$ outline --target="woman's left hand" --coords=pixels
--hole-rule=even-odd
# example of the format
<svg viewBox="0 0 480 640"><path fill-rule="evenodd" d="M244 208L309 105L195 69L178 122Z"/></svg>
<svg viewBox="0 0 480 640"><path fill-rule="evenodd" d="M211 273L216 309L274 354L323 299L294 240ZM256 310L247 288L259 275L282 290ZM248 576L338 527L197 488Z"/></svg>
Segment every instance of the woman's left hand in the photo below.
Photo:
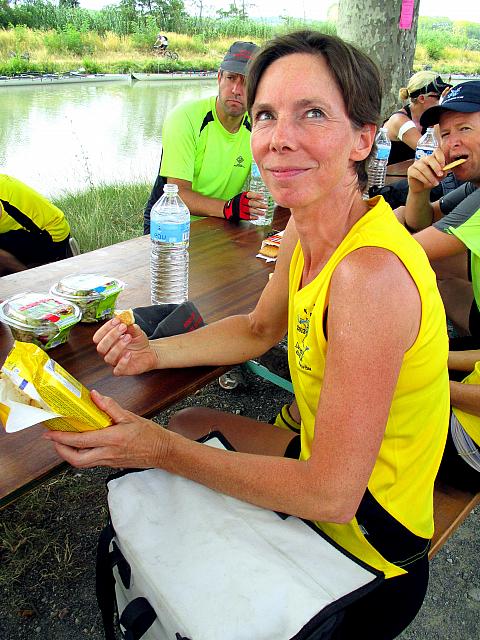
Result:
<svg viewBox="0 0 480 640"><path fill-rule="evenodd" d="M149 420L142 418L120 407L113 399L92 391L91 398L99 408L107 413L112 419L112 426L99 430L83 432L71 432L49 431L44 434L44 438L53 442L58 454L73 466L87 468L98 466L107 466L115 468L146 468L162 466L161 461L165 459L170 434L162 427Z"/></svg>

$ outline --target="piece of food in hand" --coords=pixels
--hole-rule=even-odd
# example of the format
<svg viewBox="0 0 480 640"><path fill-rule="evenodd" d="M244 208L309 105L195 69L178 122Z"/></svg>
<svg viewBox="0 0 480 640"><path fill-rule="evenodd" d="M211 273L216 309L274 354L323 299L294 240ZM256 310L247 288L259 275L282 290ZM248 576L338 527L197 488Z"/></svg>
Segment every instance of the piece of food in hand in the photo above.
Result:
<svg viewBox="0 0 480 640"><path fill-rule="evenodd" d="M114 316L118 318L121 322L128 326L129 326L135 323L135 320L134 315L132 309L128 309L124 310L115 310L114 312Z"/></svg>
<svg viewBox="0 0 480 640"><path fill-rule="evenodd" d="M460 158L450 163L443 167L443 171L447 171L466 162L466 158Z"/></svg>

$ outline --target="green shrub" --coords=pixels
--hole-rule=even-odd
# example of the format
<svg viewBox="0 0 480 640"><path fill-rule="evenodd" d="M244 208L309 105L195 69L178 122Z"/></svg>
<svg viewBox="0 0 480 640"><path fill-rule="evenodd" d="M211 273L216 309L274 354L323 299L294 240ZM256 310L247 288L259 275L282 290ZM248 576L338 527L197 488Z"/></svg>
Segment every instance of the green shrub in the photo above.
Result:
<svg viewBox="0 0 480 640"><path fill-rule="evenodd" d="M166 73L170 72L181 71L185 69L185 63L180 60L173 60L160 58L147 61L143 66L144 72L149 73Z"/></svg>
<svg viewBox="0 0 480 640"><path fill-rule="evenodd" d="M99 64L94 60L86 58L85 57L82 61L82 65L86 72L90 74L95 74L100 73L102 72L102 68L100 64Z"/></svg>
<svg viewBox="0 0 480 640"><path fill-rule="evenodd" d="M156 40L156 35L158 30L151 31L144 29L138 29L131 35L131 39L132 45L135 50L142 51L147 51L151 50Z"/></svg>
<svg viewBox="0 0 480 640"><path fill-rule="evenodd" d="M433 61L439 61L443 56L445 47L439 42L434 39L431 39L425 43L425 47L429 58Z"/></svg>
<svg viewBox="0 0 480 640"><path fill-rule="evenodd" d="M480 51L480 39L472 38L468 43L466 48L473 51Z"/></svg>
<svg viewBox="0 0 480 640"><path fill-rule="evenodd" d="M28 72L43 73L54 73L63 71L58 64L48 60L41 63L33 63L18 57L14 57L5 62L0 63L0 75L11 76Z"/></svg>
<svg viewBox="0 0 480 640"><path fill-rule="evenodd" d="M79 55L90 55L94 53L94 47L88 40L88 36L80 31L71 24L68 24L63 30L50 32L44 36L44 44L48 52L52 54L66 54L64 53Z"/></svg>
<svg viewBox="0 0 480 640"><path fill-rule="evenodd" d="M131 60L118 60L120 61L115 61L110 64L108 68L108 72L117 73L128 73L132 70L140 71L142 66L139 66L139 63ZM107 70L103 69L103 73Z"/></svg>
<svg viewBox="0 0 480 640"><path fill-rule="evenodd" d="M26 71L41 72L39 66L29 62L29 61L17 56L11 58L5 62L0 64L0 74L2 75L11 76L28 72Z"/></svg>

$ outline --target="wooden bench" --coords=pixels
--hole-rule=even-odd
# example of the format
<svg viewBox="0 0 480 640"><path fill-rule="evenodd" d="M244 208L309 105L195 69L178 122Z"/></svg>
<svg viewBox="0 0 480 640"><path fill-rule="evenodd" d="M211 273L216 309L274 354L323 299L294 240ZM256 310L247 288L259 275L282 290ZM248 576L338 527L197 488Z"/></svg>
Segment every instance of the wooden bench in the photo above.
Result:
<svg viewBox="0 0 480 640"><path fill-rule="evenodd" d="M475 506L480 503L480 493L473 493L459 490L438 481L437 481L434 493L434 511L435 529L429 554L429 558L432 559L442 546L466 518Z"/></svg>

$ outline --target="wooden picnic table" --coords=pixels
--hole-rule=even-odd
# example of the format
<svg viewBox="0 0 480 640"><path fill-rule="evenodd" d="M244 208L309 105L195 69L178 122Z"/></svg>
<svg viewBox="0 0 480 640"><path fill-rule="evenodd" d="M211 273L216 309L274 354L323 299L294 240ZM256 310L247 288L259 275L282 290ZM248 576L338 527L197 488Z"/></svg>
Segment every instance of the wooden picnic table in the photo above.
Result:
<svg viewBox="0 0 480 640"><path fill-rule="evenodd" d="M399 180L407 177L407 171L413 162L413 159L409 159L398 163L392 164L387 166L387 179L386 183L395 182Z"/></svg>
<svg viewBox="0 0 480 640"><path fill-rule="evenodd" d="M385 185L390 185L407 178L407 171L413 162L413 160L407 160L398 163L392 164L387 166L387 172L385 180Z"/></svg>
<svg viewBox="0 0 480 640"><path fill-rule="evenodd" d="M196 304L206 322L211 322L232 314L249 312L254 306L273 269L272 265L255 257L265 233L263 229L244 222L237 228L222 220L208 218L192 222L191 231L189 292L191 300ZM125 408L142 416L151 416L199 389L226 371L229 367L200 367L149 372L138 376L114 377L110 368L96 352L91 339L99 324L80 324L73 328L69 342L48 352L50 356L87 387L114 398ZM102 273L124 280L128 286L120 295L117 303L118 309L150 305L149 236L143 236L128 241L71 258L0 278L0 300L26 290L47 292L51 285L68 273ZM14 434L6 434L0 427L0 508L58 469L62 462L51 445L40 437L44 427L38 425ZM0 363L3 363L13 343L9 328L0 322ZM289 215L285 209L275 213L274 229L284 229Z"/></svg>

